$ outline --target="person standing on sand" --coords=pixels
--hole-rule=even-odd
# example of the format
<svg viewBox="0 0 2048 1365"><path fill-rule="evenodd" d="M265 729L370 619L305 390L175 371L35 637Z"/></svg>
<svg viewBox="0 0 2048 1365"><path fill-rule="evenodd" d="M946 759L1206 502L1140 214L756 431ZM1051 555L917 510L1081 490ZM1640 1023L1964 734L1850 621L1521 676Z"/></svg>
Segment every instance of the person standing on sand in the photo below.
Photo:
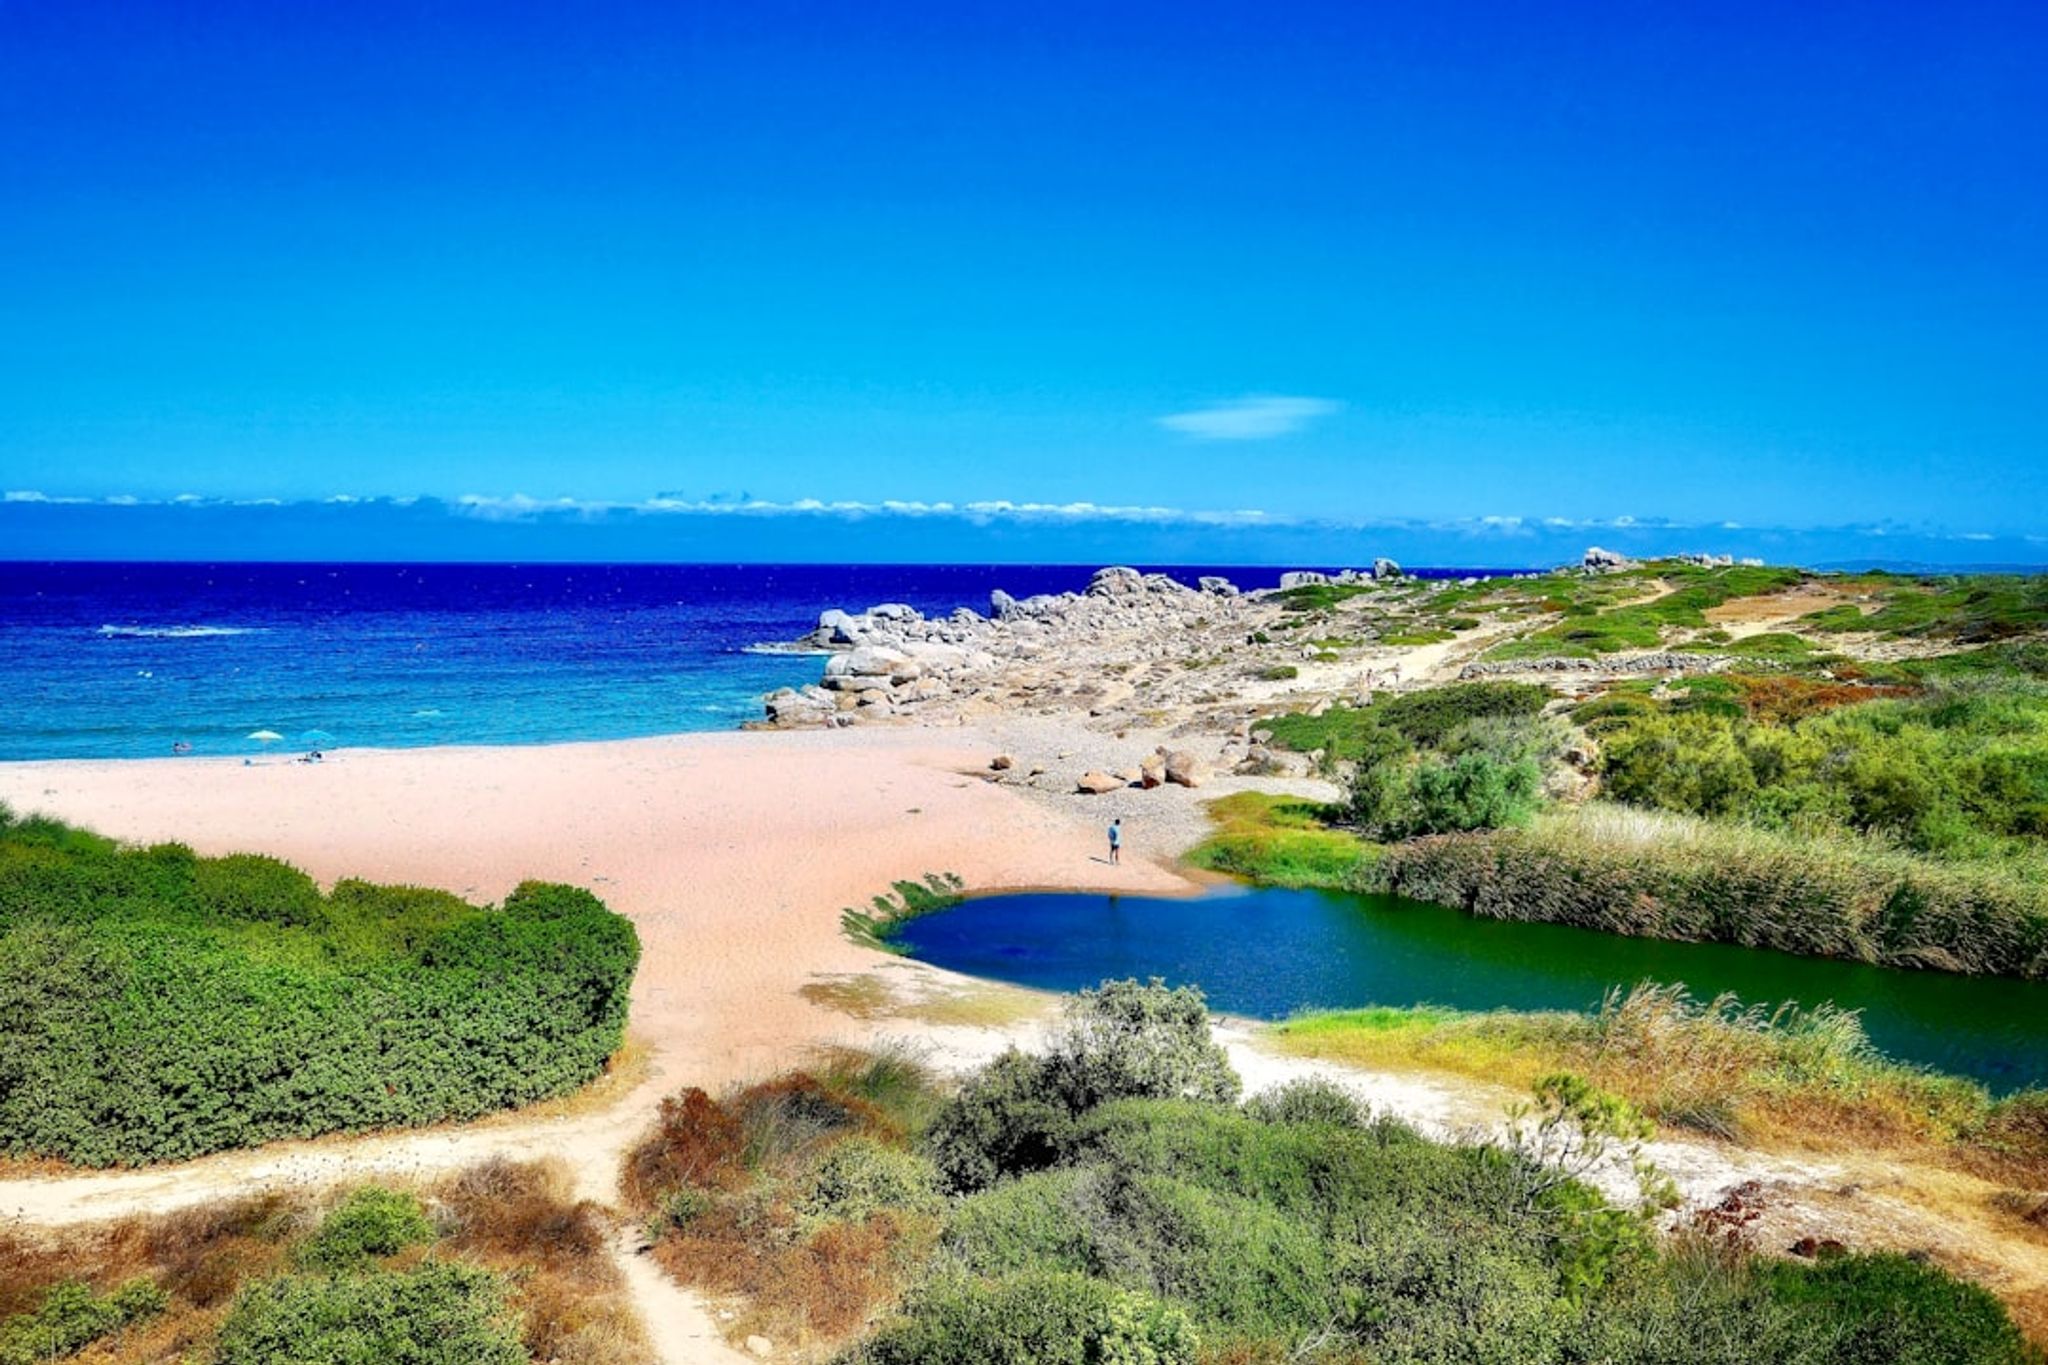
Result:
<svg viewBox="0 0 2048 1365"><path fill-rule="evenodd" d="M1121 822L1120 817L1113 820L1108 828L1109 862L1113 865L1120 864Z"/></svg>

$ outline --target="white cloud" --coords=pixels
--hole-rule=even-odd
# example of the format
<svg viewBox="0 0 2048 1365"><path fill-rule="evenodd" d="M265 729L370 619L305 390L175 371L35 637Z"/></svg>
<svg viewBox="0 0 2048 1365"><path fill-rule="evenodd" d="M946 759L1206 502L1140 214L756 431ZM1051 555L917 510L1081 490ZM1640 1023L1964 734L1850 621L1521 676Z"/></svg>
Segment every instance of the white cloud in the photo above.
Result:
<svg viewBox="0 0 2048 1365"><path fill-rule="evenodd" d="M727 517L811 516L854 520L876 517L960 519L983 525L999 522L1132 522L1212 526L1285 525L1295 520L1254 509L1207 510L1145 505L1106 505L1089 502L1048 503L999 499L962 503L888 499L874 501L803 498L788 501L711 499L699 500L666 495L635 502L570 499L537 499L523 494L497 495L468 494L454 500L453 507L464 515L497 520L513 520L553 514L603 515L607 514L688 515Z"/></svg>
<svg viewBox="0 0 2048 1365"><path fill-rule="evenodd" d="M1315 420L1341 411L1343 404L1334 400L1303 396L1253 395L1155 419L1162 427L1198 440L1265 440L1293 434Z"/></svg>

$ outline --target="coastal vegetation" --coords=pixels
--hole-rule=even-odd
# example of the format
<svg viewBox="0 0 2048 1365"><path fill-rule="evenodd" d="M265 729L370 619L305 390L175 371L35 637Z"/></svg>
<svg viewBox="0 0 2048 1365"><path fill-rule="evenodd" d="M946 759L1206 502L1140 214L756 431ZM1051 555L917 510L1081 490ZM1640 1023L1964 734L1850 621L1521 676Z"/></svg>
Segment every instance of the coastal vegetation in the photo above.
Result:
<svg viewBox="0 0 2048 1365"><path fill-rule="evenodd" d="M1828 1150L1882 1150L1933 1161L2030 1189L2048 1185L2048 1093L2033 1089L1997 1099L1977 1082L1890 1061L1871 1046L1854 1011L1746 1004L1730 996L1697 1000L1681 986L1644 983L1613 991L1596 1012L1463 1012L1434 1007L1354 1009L1303 1014L1275 1026L1271 1037L1286 1052L1378 1069L1442 1071L1523 1088L1547 1074L1567 1070L1623 1097L1658 1124L1750 1145Z"/></svg>
<svg viewBox="0 0 2048 1365"><path fill-rule="evenodd" d="M842 930L851 941L862 946L900 955L904 950L895 935L907 920L948 908L959 903L966 884L956 873L927 873L922 880L906 879L893 882L891 892L874 895L868 907L844 907L841 912Z"/></svg>
<svg viewBox="0 0 2048 1365"><path fill-rule="evenodd" d="M1814 1260L1777 1261L1754 1254L1737 1229L1688 1223L1667 1237L1652 1226L1660 1181L1646 1170L1642 1209L1615 1207L1576 1177L1597 1165L1634 1156L1644 1124L1631 1104L1570 1073L1537 1077L1519 1120L1495 1142L1438 1143L1368 1112L1334 1086L1301 1082L1239 1104L1240 1082L1213 1041L1198 993L1120 981L1073 998L1044 1055L1009 1052L950 1092L900 1057L846 1058L714 1098L692 1090L665 1103L661 1125L629 1158L625 1182L662 1265L685 1282L737 1299L731 1333L770 1337L777 1355L879 1365L986 1360L1012 1365L1302 1361L1729 1362L2028 1362L2040 1359L1990 1294L1909 1257L1824 1251Z"/></svg>
<svg viewBox="0 0 2048 1365"><path fill-rule="evenodd" d="M526 882L497 907L477 907L440 891L345 881L326 894L301 872L273 859L244 855L202 859L180 844L130 848L54 821L0 814L0 1152L99 1166L173 1160L280 1138L463 1119L564 1093L597 1077L620 1046L639 941L631 924L576 887Z"/></svg>
<svg viewBox="0 0 2048 1365"><path fill-rule="evenodd" d="M1738 661L1709 675L1600 681L1574 700L1533 682L1471 681L1260 719L1258 738L1312 756L1349 789L1334 806L1246 802L1217 810L1219 830L1193 857L1198 864L1279 883L1393 892L1489 915L1684 939L1713 939L1886 964L2033 977L2048 975L2048 693L2040 642L2006 637L2031 628L2042 589L2030 579L1930 583L1867 578L1828 585L1836 596L1858 587L1888 605L1866 619L1914 639L2001 640L1958 652L1864 664L1824 650L1811 617L1737 640L1710 629L1673 645L1668 627L1706 627L1715 606L1799 582L1797 571L1657 565L1628 573L1562 580L1580 595L1547 605L1618 639L1648 620L1657 630L1632 644L1720 650ZM1494 580L1444 591L1467 603L1527 593L1537 580ZM1645 604L1626 595L1652 572L1669 591ZM1561 625L1509 642L1559 644Z"/></svg>
<svg viewBox="0 0 2048 1365"><path fill-rule="evenodd" d="M625 1365L645 1359L647 1348L607 1249L608 1223L598 1206L571 1198L565 1172L555 1166L492 1161L422 1187L362 1186L322 1196L271 1191L217 1201L154 1217L131 1217L62 1233L0 1232L0 1364L26 1365L71 1358L101 1362L185 1360L237 1365L431 1361L483 1365L552 1361L565 1365Z"/></svg>

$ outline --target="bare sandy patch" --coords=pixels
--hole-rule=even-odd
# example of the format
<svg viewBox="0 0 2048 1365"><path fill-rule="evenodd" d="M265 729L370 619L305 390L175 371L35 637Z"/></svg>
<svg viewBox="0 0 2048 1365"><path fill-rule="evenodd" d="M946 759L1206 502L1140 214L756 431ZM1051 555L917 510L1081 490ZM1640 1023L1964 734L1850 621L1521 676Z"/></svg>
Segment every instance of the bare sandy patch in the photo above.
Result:
<svg viewBox="0 0 2048 1365"><path fill-rule="evenodd" d="M1845 593L1825 583L1807 582L1779 592L1736 598L1704 610L1703 615L1712 625L1720 627L1736 638L1776 630L1806 615L1844 605L1854 605L1865 615L1875 610L1877 604Z"/></svg>

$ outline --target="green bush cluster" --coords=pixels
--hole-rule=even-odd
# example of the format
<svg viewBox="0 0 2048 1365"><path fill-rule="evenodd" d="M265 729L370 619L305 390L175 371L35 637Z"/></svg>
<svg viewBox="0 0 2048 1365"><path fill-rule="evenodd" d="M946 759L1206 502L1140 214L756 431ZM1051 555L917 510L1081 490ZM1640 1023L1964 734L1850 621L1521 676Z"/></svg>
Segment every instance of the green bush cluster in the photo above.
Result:
<svg viewBox="0 0 2048 1365"><path fill-rule="evenodd" d="M577 888L528 882L491 910L436 891L345 882L325 897L299 872L266 857L199 858L180 845L131 850L51 822L0 816L0 1151L101 1165L177 1159L284 1137L459 1119L565 1092L597 1075L620 1043L638 944L632 925Z"/></svg>
<svg viewBox="0 0 2048 1365"><path fill-rule="evenodd" d="M1544 760L1556 746L1539 718L1551 695L1545 687L1511 682L1478 682L1395 695L1369 707L1332 707L1320 715L1297 714L1274 717L1260 723L1278 746L1309 752L1320 751L1327 765L1348 761L1356 767L1346 820L1371 838L1392 840L1427 834L1515 825L1525 822L1538 806Z"/></svg>
<svg viewBox="0 0 2048 1365"><path fill-rule="evenodd" d="M926 1286L907 1303L905 1313L855 1352L852 1359L866 1365L1038 1365L1195 1365L1197 1339L1184 1313L1151 1297L1122 1290L1098 1280L1074 1273L1034 1271L994 1280L966 1277L940 1278Z"/></svg>
<svg viewBox="0 0 2048 1365"><path fill-rule="evenodd" d="M36 1309L0 1322L0 1365L36 1365L76 1353L89 1345L163 1311L169 1296L147 1279L134 1279L105 1294L76 1279L51 1286Z"/></svg>
<svg viewBox="0 0 2048 1365"><path fill-rule="evenodd" d="M1639 1217L1614 1210L1568 1173L1604 1158L1584 1143L1587 1113L1627 1109L1570 1076L1551 1080L1584 1102L1565 1106L1578 1121L1544 1129L1556 1147L1437 1144L1396 1123L1372 1120L1330 1087L1300 1086L1240 1108L1219 1100L1236 1086L1187 1086L1208 1096L1106 1098L1077 1106L1058 1088L1054 1069L1011 1054L972 1080L935 1126L952 1168L982 1173L951 1206L929 1275L892 1320L845 1358L861 1365L925 1365L970 1360L1022 1365L1305 1359L1565 1365L1715 1361L1721 1365L2040 1364L2002 1308L1985 1292L1908 1257L1841 1255L1810 1263L1763 1263L1725 1240L1657 1244ZM1146 1056L1176 1051L1182 1031L1178 1010L1160 1007L1129 1016L1177 1041L1139 1046ZM1565 1171L1538 1159L1562 1154Z"/></svg>
<svg viewBox="0 0 2048 1365"><path fill-rule="evenodd" d="M353 1191L325 1217L315 1234L301 1250L300 1259L308 1265L332 1271L352 1269L410 1246L431 1243L437 1234L417 1199L406 1193L369 1185Z"/></svg>
<svg viewBox="0 0 2048 1365"><path fill-rule="evenodd" d="M903 1210L915 1213L934 1213L940 1201L936 1168L927 1158L868 1136L857 1134L833 1145L810 1172L796 1204L800 1227L810 1231L836 1221L858 1223L883 1210Z"/></svg>
<svg viewBox="0 0 2048 1365"><path fill-rule="evenodd" d="M1133 980L1111 981L1071 997L1047 1054L1031 1057L1012 1048L969 1081L935 1117L927 1133L927 1149L948 1186L957 1191L981 1189L1002 1177L1037 1169L1055 1160L1071 1134L1076 1116L1102 1103L1136 1097L1233 1101L1241 1083L1210 1034L1205 999L1195 987L1168 988L1157 979L1144 986Z"/></svg>
<svg viewBox="0 0 2048 1365"><path fill-rule="evenodd" d="M452 1365L524 1365L528 1360L504 1280L483 1268L459 1262L429 1259L410 1271L371 1269L347 1275L285 1274L258 1283L238 1296L219 1333L213 1365Z"/></svg>
<svg viewBox="0 0 2048 1365"><path fill-rule="evenodd" d="M1844 604L1805 616L1800 624L1821 632L1876 632L1899 638L1933 637L1972 642L2000 640L2048 629L2048 575L1976 575L1909 577L1873 573L1843 582L1843 588L1876 596L1878 609L1867 614L1856 604Z"/></svg>
<svg viewBox="0 0 2048 1365"><path fill-rule="evenodd" d="M1357 1129L1368 1128L1373 1120L1370 1111L1345 1088L1327 1080L1306 1078L1290 1081L1263 1091L1246 1101L1243 1108L1247 1115L1262 1122L1286 1124L1316 1124Z"/></svg>
<svg viewBox="0 0 2048 1365"><path fill-rule="evenodd" d="M1328 759L1365 763L1418 748L1439 748L1458 730L1477 720L1534 717L1541 713L1553 694L1545 687L1521 683L1492 681L1459 684L1385 696L1368 706L1332 706L1320 715L1297 713L1268 717L1256 726L1270 732L1274 745L1300 752L1322 751Z"/></svg>
<svg viewBox="0 0 2048 1365"><path fill-rule="evenodd" d="M1609 793L1632 803L1701 815L1735 817L1782 830L1844 829L1881 834L1919 851L1945 856L1988 855L2048 835L2048 685L2009 682L1943 687L1917 697L1866 701L1782 724L1717 709L1628 708L1594 721L1605 750L1604 767Z"/></svg>

